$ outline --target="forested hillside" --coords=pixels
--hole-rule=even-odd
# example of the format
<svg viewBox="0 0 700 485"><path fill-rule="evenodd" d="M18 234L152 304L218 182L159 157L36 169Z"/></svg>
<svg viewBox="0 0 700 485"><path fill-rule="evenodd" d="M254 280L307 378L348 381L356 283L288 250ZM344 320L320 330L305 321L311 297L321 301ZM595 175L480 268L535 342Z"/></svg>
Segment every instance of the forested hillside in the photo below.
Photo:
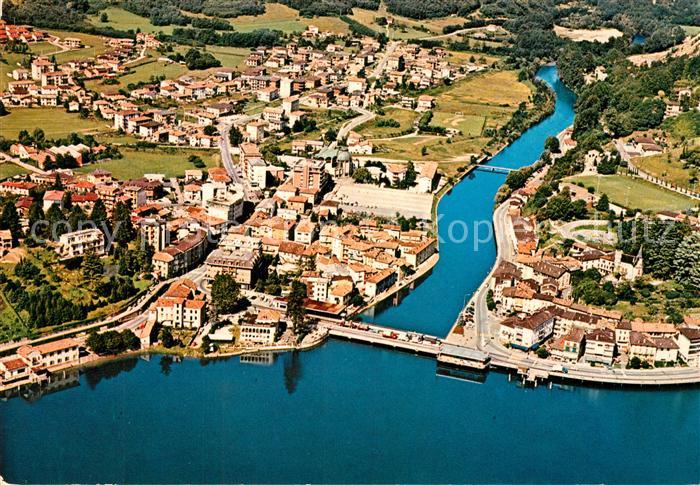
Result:
<svg viewBox="0 0 700 485"><path fill-rule="evenodd" d="M350 14L353 7L366 8L364 9L376 10L380 4L379 0L280 0L280 3L284 4L299 11L301 15L308 16L317 16L328 15L332 16Z"/></svg>

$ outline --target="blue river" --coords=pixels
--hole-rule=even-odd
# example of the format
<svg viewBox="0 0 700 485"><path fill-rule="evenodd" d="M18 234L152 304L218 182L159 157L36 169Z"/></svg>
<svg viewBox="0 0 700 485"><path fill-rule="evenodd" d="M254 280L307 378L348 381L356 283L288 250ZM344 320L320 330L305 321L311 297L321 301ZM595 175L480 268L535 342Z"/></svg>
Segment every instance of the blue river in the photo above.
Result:
<svg viewBox="0 0 700 485"><path fill-rule="evenodd" d="M332 341L314 351L276 356L268 365L246 365L235 359L212 361L184 360L178 363L168 356L121 360L83 371L76 384L33 400L16 398L0 404L0 476L15 483L79 483L362 482L431 482L696 483L700 481L700 393L697 389L644 391L561 386L524 389L500 373L491 372L480 384L437 375L435 360L361 345ZM463 303L487 273L496 255L492 240L474 246L472 234L462 244L442 242L440 261L429 277L397 305L365 317L380 322L445 335ZM540 74L558 92L557 111L493 159L493 165L515 167L530 164L539 157L545 139L572 123L574 96L558 82L554 68L544 67ZM449 221L489 221L495 193L504 176L480 172L460 183L439 205L441 236Z"/></svg>

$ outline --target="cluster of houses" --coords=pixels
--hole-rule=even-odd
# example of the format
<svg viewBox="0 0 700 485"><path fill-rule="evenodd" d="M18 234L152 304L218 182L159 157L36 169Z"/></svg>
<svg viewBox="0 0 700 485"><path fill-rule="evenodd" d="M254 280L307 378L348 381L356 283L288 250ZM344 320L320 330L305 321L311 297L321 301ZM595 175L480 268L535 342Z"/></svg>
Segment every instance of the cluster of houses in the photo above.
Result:
<svg viewBox="0 0 700 485"><path fill-rule="evenodd" d="M545 346L553 358L569 363L586 362L593 364L611 365L616 362L638 358L643 362L673 364L679 361L697 367L700 341L700 328L692 325L677 327L672 324L624 320L621 312L592 307L574 302L572 298L571 272L595 269L602 275L604 281L633 281L641 277L644 269L641 251L636 255L627 255L618 250L610 250L575 241L568 255L550 255L538 249L539 240L537 235L534 218L523 216L522 209L529 197L535 193L539 180L536 175L521 189L514 192L508 202L507 218L509 222L511 243L516 253L514 259L500 261L488 284L498 314L505 317L500 323L498 336L501 343L517 349L528 351Z"/></svg>
<svg viewBox="0 0 700 485"><path fill-rule="evenodd" d="M89 146L82 143L67 145L59 145L43 148L33 145L26 145L19 143L15 143L10 146L9 154L21 160L33 164L43 170L48 169L55 165L58 157L63 157L70 156L75 161L75 165L79 167L89 162L91 158L97 159L108 149L103 145L97 145Z"/></svg>
<svg viewBox="0 0 700 485"><path fill-rule="evenodd" d="M458 66L448 61L448 51L442 47L424 48L412 43L401 43L395 51L390 54L380 74L386 74L388 81L383 88L385 95L394 96L398 94L401 87L408 84L416 89L425 89L439 85L446 80L454 81L466 73L479 71L484 68L474 63L468 63L464 66ZM431 109L429 98L418 99L417 106L414 101L412 108Z"/></svg>
<svg viewBox="0 0 700 485"><path fill-rule="evenodd" d="M49 37L47 33L33 28L32 26L22 25L17 25L9 23L4 20L0 19L0 44L6 44L11 42L22 43L33 43L45 41Z"/></svg>
<svg viewBox="0 0 700 485"><path fill-rule="evenodd" d="M7 74L13 79L8 82L7 90L0 95L0 100L5 106L30 107L53 107L66 104L69 111L76 112L82 108L91 109L93 98L93 94L76 81L78 80L103 79L113 79L127 71L127 64L139 56L139 47L133 39L106 39L109 49L93 58L87 57L66 62L59 64L46 57L32 58L29 68L17 67ZM69 48L81 47L81 40L68 38L61 42Z"/></svg>
<svg viewBox="0 0 700 485"><path fill-rule="evenodd" d="M622 320L620 312L600 311L580 305L562 305L556 301L525 316L511 316L500 323L499 340L510 347L526 351L545 346L553 359L571 364L579 362L609 366L617 362L628 363L635 359L650 365L675 365L680 362L691 367L700 367L700 327L688 325L678 326L667 323Z"/></svg>
<svg viewBox="0 0 700 485"><path fill-rule="evenodd" d="M26 345L19 347L14 354L0 358L0 391L28 384L41 384L49 380L52 373L56 373L74 366L80 364L80 344L77 340L70 338L65 338L60 340L34 345Z"/></svg>

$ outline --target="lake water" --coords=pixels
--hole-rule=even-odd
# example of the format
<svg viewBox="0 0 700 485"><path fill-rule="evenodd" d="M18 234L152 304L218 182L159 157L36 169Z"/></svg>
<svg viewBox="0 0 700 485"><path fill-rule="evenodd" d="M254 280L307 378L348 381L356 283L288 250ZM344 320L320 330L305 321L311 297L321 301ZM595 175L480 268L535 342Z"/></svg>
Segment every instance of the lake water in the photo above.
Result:
<svg viewBox="0 0 700 485"><path fill-rule="evenodd" d="M238 359L200 362L189 358L177 364L170 357L152 356L150 360L130 359L83 371L78 385L31 401L16 398L0 404L0 473L8 481L38 483L93 482L151 483L238 482L604 482L683 483L700 481L700 390L641 391L572 387L524 389L508 381L507 375L491 372L481 384L437 376L435 361L402 353L333 340L315 351L277 356L267 365L242 364ZM431 275L398 305L368 316L375 321L445 335L467 296L474 291L492 264L496 253L492 241L476 245L471 238L465 244L442 243L440 261ZM542 69L541 76L555 87L559 96L555 113L493 159L493 165L515 167L528 165L539 157L545 138L560 131L573 120L573 95L557 82L555 68ZM441 235L451 220L489 221L495 193L504 176L481 172L459 184L439 205Z"/></svg>

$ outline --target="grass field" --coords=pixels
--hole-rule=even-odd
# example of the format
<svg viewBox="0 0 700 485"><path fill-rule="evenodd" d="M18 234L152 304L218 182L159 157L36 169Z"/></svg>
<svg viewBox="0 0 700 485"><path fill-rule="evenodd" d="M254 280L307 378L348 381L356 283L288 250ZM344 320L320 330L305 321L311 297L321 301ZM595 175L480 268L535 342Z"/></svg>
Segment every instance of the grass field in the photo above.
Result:
<svg viewBox="0 0 700 485"><path fill-rule="evenodd" d="M242 16L229 20L238 32L249 32L258 29L268 29L279 30L286 33L299 32L305 31L308 25L313 25L317 27L322 31L330 31L335 33L344 34L349 32L348 25L337 18L333 17L319 17L309 18L301 17L297 11L284 5L277 3L267 3L265 7L265 14L256 16Z"/></svg>
<svg viewBox="0 0 700 485"><path fill-rule="evenodd" d="M43 129L47 138L53 138L64 137L73 132L80 133L89 133L97 131L105 126L106 122L80 118L78 114L68 113L62 108L12 108L9 115L0 118L0 136L12 140L17 139L18 134L21 130L25 129L31 132L36 128Z"/></svg>
<svg viewBox="0 0 700 485"><path fill-rule="evenodd" d="M176 78L188 72L187 67L178 63L169 63L152 60L141 64L131 68L131 72L117 78L119 84L104 84L99 80L90 80L85 83L87 88L98 92L117 91L122 88L126 88L130 83L148 82L152 76L166 76L166 78Z"/></svg>
<svg viewBox="0 0 700 485"><path fill-rule="evenodd" d="M600 176L576 176L569 179L573 182L581 182L587 187L594 187L598 194L607 194L611 202L626 208L657 212L665 210L683 210L697 206L698 202L677 193L664 189L646 181L620 175Z"/></svg>
<svg viewBox="0 0 700 485"><path fill-rule="evenodd" d="M379 32L384 32L387 27L377 24L377 17L393 18L395 25L399 28L391 28L389 31L391 39L416 39L430 36L432 34L442 34L443 27L447 25L464 23L467 20L461 17L453 16L433 19L417 20L390 13L387 11L386 7L383 3L377 11L358 8L353 8L353 13L350 17L359 22ZM427 29L430 32L424 32L423 28Z"/></svg>
<svg viewBox="0 0 700 485"><path fill-rule="evenodd" d="M460 130L464 136L471 137L481 136L486 120L485 116L456 114L439 111L434 113L432 124L438 126Z"/></svg>
<svg viewBox="0 0 700 485"><path fill-rule="evenodd" d="M700 33L700 26L683 25L682 27L688 35L694 36Z"/></svg>
<svg viewBox="0 0 700 485"><path fill-rule="evenodd" d="M474 76L448 87L442 87L435 90L433 94L436 98L439 111L456 112L462 112L465 102L500 107L507 107L516 109L519 103L527 100L531 93L529 88L526 84L519 82L515 71L492 71Z"/></svg>
<svg viewBox="0 0 700 485"><path fill-rule="evenodd" d="M118 7L109 7L98 14L89 17L89 22L98 27L111 27L117 30L127 31L140 29L141 32L152 33L162 32L166 34L171 34L173 30L173 26L155 26L151 24L149 19L135 14ZM103 12L108 15L108 22L105 23L100 21L100 14Z"/></svg>
<svg viewBox="0 0 700 485"><path fill-rule="evenodd" d="M449 51L449 56L448 54L447 61L455 63L463 63L470 62L472 58L476 61L483 63L487 63L489 65L500 60L500 57L481 53L473 51Z"/></svg>
<svg viewBox="0 0 700 485"><path fill-rule="evenodd" d="M161 173L168 177L183 176L185 171L195 167L187 161L190 155L199 155L208 167L214 167L219 165L219 152L215 150L178 149L174 148L139 150L124 147L120 149L123 158L96 163L77 169L81 172L88 173L98 168L108 170L116 177L122 179L129 179L140 178L146 173Z"/></svg>
<svg viewBox="0 0 700 485"><path fill-rule="evenodd" d="M13 163L5 162L0 164L0 180L2 180L13 177L19 175L24 175L28 173L25 169Z"/></svg>
<svg viewBox="0 0 700 485"><path fill-rule="evenodd" d="M247 48L242 48L218 46L207 46L207 51L220 61L223 67L236 68L242 68L245 64L245 60L251 51Z"/></svg>
<svg viewBox="0 0 700 485"><path fill-rule="evenodd" d="M79 38L85 47L80 49L71 50L59 53L55 55L57 63L63 63L79 59L83 59L87 57L94 57L105 52L108 48L103 37L78 32L62 31L47 31L52 35L62 38L68 37Z"/></svg>
<svg viewBox="0 0 700 485"><path fill-rule="evenodd" d="M25 57L24 55L20 54L4 52L0 51L0 91L6 91L9 82L13 80L9 75L13 70L21 67L20 64Z"/></svg>
<svg viewBox="0 0 700 485"><path fill-rule="evenodd" d="M415 121L419 117L419 113L411 110L394 108L389 108L384 110L385 114L376 118L369 122L359 126L356 131L368 137L377 138L382 138L411 129ZM395 120L400 123L400 127L378 126L378 122L382 120L386 121L391 119Z"/></svg>
<svg viewBox="0 0 700 485"><path fill-rule="evenodd" d="M692 188L693 185L697 186L697 183L693 184L690 182L692 175L691 170L683 168L683 164L679 159L682 149L672 149L669 153L653 156L635 158L633 161L634 165L645 172L680 187L688 188ZM695 175L697 178L697 168Z"/></svg>
<svg viewBox="0 0 700 485"><path fill-rule="evenodd" d="M528 100L531 92L529 85L518 82L516 74L511 71L494 71L472 76L450 86L445 86L435 89L430 92L436 99L436 107L433 111L432 125L458 129L463 133L456 136L448 143L446 138L432 135L422 135L377 143L377 156L389 158L449 162L458 167L468 161L472 154L479 154L488 142L489 138L482 136L484 127L495 127L503 125L509 120L519 103ZM427 155L422 155L423 147L427 149Z"/></svg>
<svg viewBox="0 0 700 485"><path fill-rule="evenodd" d="M47 56L57 52L61 51L61 49L54 45L47 42L40 42L36 43L29 44L29 51L36 56Z"/></svg>

